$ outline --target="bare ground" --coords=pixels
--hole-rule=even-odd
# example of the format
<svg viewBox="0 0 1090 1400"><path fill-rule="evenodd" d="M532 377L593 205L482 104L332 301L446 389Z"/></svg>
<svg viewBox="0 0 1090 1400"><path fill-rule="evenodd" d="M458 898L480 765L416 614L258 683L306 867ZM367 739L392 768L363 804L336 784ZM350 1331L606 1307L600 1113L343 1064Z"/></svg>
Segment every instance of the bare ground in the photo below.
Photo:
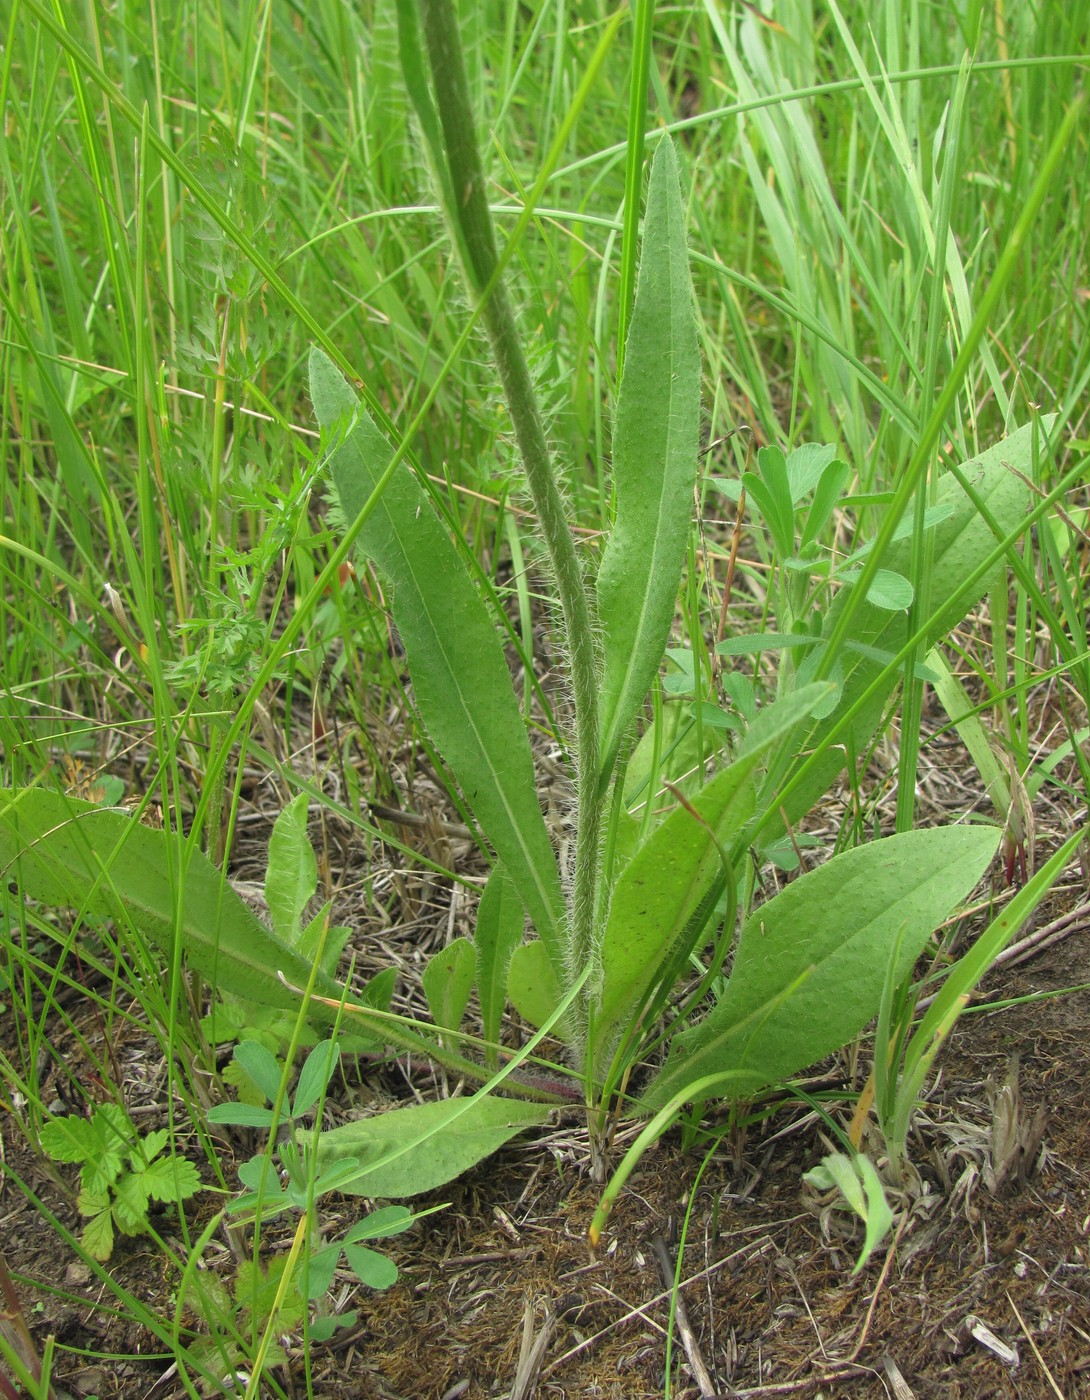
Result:
<svg viewBox="0 0 1090 1400"><path fill-rule="evenodd" d="M850 1218L803 1186L802 1176L828 1148L813 1114L787 1103L759 1125L724 1134L692 1192L706 1148L684 1152L675 1133L647 1155L613 1212L600 1249L591 1251L586 1232L599 1195L589 1179L585 1133L575 1120L516 1143L428 1201L449 1205L388 1245L401 1277L386 1294L344 1287L338 1301L359 1310L357 1324L310 1351L312 1393L327 1400L512 1397L658 1397L664 1395L668 1348L674 1396L1042 1397L1090 1395L1090 990L963 1017L947 1047L911 1144L918 1177L911 1191L891 1195L898 1215L894 1240L853 1277L860 1237ZM19 1181L70 1229L78 1230L69 1173L33 1158L11 1118L0 1119L5 1171L0 1197L3 1248L39 1348L53 1338L55 1381L68 1395L172 1400L186 1394L163 1346L75 1256ZM389 911L372 952L410 969L461 925L467 911L441 884L371 865L367 908ZM1058 941L992 973L986 993L1008 999L1090 984L1090 915L1084 878L1059 889L1037 926L1070 914ZM162 1319L174 1316L179 1274L149 1239L121 1240L108 1267L112 1276ZM163 1071L152 1046L135 1035L112 1048L135 1086L132 1109L153 1114ZM438 1091L427 1070L397 1065L361 1073L355 1095L386 1100ZM347 834L324 830L323 855L349 895L360 862ZM283 1338L287 1362L276 1373L288 1396L307 1394L300 1335ZM423 836L438 857L464 859L467 850L456 824L431 822ZM205 1257L226 1276L235 1266L227 1242L216 1235ZM684 1230L678 1314L669 1340L671 1279ZM358 1216L359 1202L334 1200L330 1230ZM194 1235L219 1203L211 1194L191 1204ZM158 1220L177 1256L183 1253L175 1221ZM78 1046L54 1047L78 1075ZM839 1061L830 1077L846 1083L854 1067ZM237 873L259 879L261 840L251 870ZM853 1104L846 1096L838 1115L847 1124Z"/></svg>

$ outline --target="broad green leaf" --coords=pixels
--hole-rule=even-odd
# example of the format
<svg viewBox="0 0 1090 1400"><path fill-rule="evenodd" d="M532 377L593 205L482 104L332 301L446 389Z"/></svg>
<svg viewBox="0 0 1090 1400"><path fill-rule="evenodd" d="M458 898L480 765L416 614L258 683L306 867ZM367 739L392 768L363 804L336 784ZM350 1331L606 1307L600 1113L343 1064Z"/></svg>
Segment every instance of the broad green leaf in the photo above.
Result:
<svg viewBox="0 0 1090 1400"><path fill-rule="evenodd" d="M722 685L726 697L746 723L752 723L758 711L755 681L737 670L731 670L722 676Z"/></svg>
<svg viewBox="0 0 1090 1400"><path fill-rule="evenodd" d="M54 1161L69 1164L94 1160L100 1147L100 1140L90 1122L73 1114L53 1119L41 1128L39 1136L41 1147Z"/></svg>
<svg viewBox="0 0 1090 1400"><path fill-rule="evenodd" d="M912 604L914 593L911 583L904 575L888 569L879 569L875 575L867 592L867 599L874 606L887 611L897 611L906 612Z"/></svg>
<svg viewBox="0 0 1090 1400"><path fill-rule="evenodd" d="M744 725L740 718L731 712L709 702L703 701L698 705L694 705L689 708L689 715L694 718L699 711L701 726L714 729L740 733L744 730Z"/></svg>
<svg viewBox="0 0 1090 1400"><path fill-rule="evenodd" d="M539 934L562 972L562 947L557 928L563 904L555 858L536 795L529 744L497 630L447 532L408 466L394 473L358 533L359 546L392 583L392 612L405 648L419 714L485 832L516 885ZM311 396L324 435L340 434L330 460L333 479L348 522L359 517L393 454L390 445L331 361L316 348L310 355Z"/></svg>
<svg viewBox="0 0 1090 1400"><path fill-rule="evenodd" d="M845 649L859 654L884 666L893 660L894 654L877 647L870 646L853 640L848 640L845 644ZM916 663L913 669L914 674L920 681L935 685L939 678L938 672L925 663Z"/></svg>
<svg viewBox="0 0 1090 1400"><path fill-rule="evenodd" d="M238 1062L232 1059L222 1070L222 1081L236 1090L240 1102L257 1107L265 1104L265 1096L256 1085L251 1077ZM228 1033L219 1037L224 1041L236 1039L236 1033ZM277 1012L268 1012L269 1017L285 1016L289 1013ZM222 1118L218 1121L226 1122L231 1120Z"/></svg>
<svg viewBox="0 0 1090 1400"><path fill-rule="evenodd" d="M736 502L742 497L742 484L740 479L728 478L716 476L707 476L705 480L709 486L717 490L731 501Z"/></svg>
<svg viewBox="0 0 1090 1400"><path fill-rule="evenodd" d="M756 762L756 756L737 762L718 775L690 800L703 821L679 804L634 853L613 888L602 944L602 989L589 1037L589 1058L594 1076L601 1081L619 1035L642 1014L649 994L666 969L686 957L703 934L710 896L723 875L720 848L739 832L752 813L755 796L751 775Z"/></svg>
<svg viewBox="0 0 1090 1400"><path fill-rule="evenodd" d="M308 924L298 939L298 950L305 957L312 961L320 955L320 967L333 977L351 930L344 926L330 925L332 904L328 901Z"/></svg>
<svg viewBox="0 0 1090 1400"><path fill-rule="evenodd" d="M717 644L715 649L718 654L732 656L747 656L765 652L796 648L804 648L816 645L820 638L803 633L787 633L763 632L742 635L737 637L727 638Z"/></svg>
<svg viewBox="0 0 1090 1400"><path fill-rule="evenodd" d="M794 504L784 456L779 446L772 444L760 449L758 453L759 474L747 473L743 474L743 484L759 508L765 524L770 530L778 553L781 559L794 553L795 535Z"/></svg>
<svg viewBox="0 0 1090 1400"><path fill-rule="evenodd" d="M865 1223L865 1234L864 1245L851 1273L856 1274L864 1267L871 1254L883 1240L893 1226L894 1216L886 1198L882 1182L872 1162L864 1155L859 1155L854 1162L863 1184L866 1200L866 1210L862 1217Z"/></svg>
<svg viewBox="0 0 1090 1400"><path fill-rule="evenodd" d="M473 943L467 938L462 937L454 940L430 959L424 970L422 980L432 1018L436 1025L444 1029L458 1030L473 987L476 957Z"/></svg>
<svg viewBox="0 0 1090 1400"><path fill-rule="evenodd" d="M132 1166L136 1169L149 1163L165 1148L169 1138L169 1131L165 1128L150 1132L135 1143L129 1159Z"/></svg>
<svg viewBox="0 0 1090 1400"><path fill-rule="evenodd" d="M660 141L650 175L639 273L618 400L613 442L613 475L617 515L601 561L596 588L603 649L603 679L600 704L603 779L609 778L623 735L642 705L662 659L672 622L690 523L696 477L700 399L700 363L686 242L685 217L674 150L670 139Z"/></svg>
<svg viewBox="0 0 1090 1400"><path fill-rule="evenodd" d="M332 1286L334 1275L342 1253L342 1243L338 1241L318 1250L312 1251L300 1266L301 1272L306 1281L307 1296L312 1302L322 1298ZM313 1325L310 1330L311 1338L314 1334Z"/></svg>
<svg viewBox="0 0 1090 1400"><path fill-rule="evenodd" d="M699 734L686 705L668 702L661 706L659 721L648 726L633 749L625 770L624 787L624 803L637 815L641 815L643 805L649 794L656 807L663 791L662 780L669 780L688 796L699 789L703 780L705 763L713 751L712 744L718 745L712 736ZM656 749L658 758L654 769Z"/></svg>
<svg viewBox="0 0 1090 1400"><path fill-rule="evenodd" d="M894 1219L877 1172L868 1158L860 1154L848 1154L836 1152L825 1156L819 1166L804 1174L804 1180L818 1191L839 1190L845 1201L865 1225L865 1241L852 1273L856 1274L863 1268L868 1258L889 1231Z"/></svg>
<svg viewBox="0 0 1090 1400"><path fill-rule="evenodd" d="M838 461L831 461L823 469L813 500L807 514L799 544L800 552L817 539L844 493L850 474L848 464Z"/></svg>
<svg viewBox="0 0 1090 1400"><path fill-rule="evenodd" d="M852 1039L877 1012L893 949L899 949L893 979L904 979L933 930L971 890L994 855L1001 834L995 828L964 826L905 832L847 852L800 877L754 913L743 927L728 987L706 1019L676 1038L667 1061L641 1100L647 1109L658 1109L700 1078L735 1069L751 1077L737 1091L746 1094L798 1072Z"/></svg>
<svg viewBox="0 0 1090 1400"><path fill-rule="evenodd" d="M9 879L18 873L25 895L45 903L132 923L170 959L178 936L187 962L219 990L258 1004L298 1010L299 997L282 984L278 972L298 988L306 985L312 965L265 927L215 867L196 850L186 851L177 836L144 825L124 812L108 810L43 789L30 789L17 793L0 790L0 865ZM315 989L324 996L336 998L340 990L333 979L319 974Z"/></svg>
<svg viewBox="0 0 1090 1400"><path fill-rule="evenodd" d="M508 998L520 1016L536 1028L542 1026L556 1009L562 999L562 993L551 963L542 944L536 940L517 946L511 958L508 971Z"/></svg>
<svg viewBox="0 0 1090 1400"><path fill-rule="evenodd" d="M145 1173L126 1173L119 1178L114 1189L113 1213L115 1221L121 1230L127 1234L137 1234L147 1227L149 1193Z"/></svg>
<svg viewBox="0 0 1090 1400"><path fill-rule="evenodd" d="M417 1218L409 1208L402 1206L386 1206L372 1211L362 1220L348 1230L342 1238L346 1244L357 1243L367 1239L388 1238L402 1233L411 1228Z"/></svg>
<svg viewBox="0 0 1090 1400"><path fill-rule="evenodd" d="M315 1147L320 1171L348 1155L361 1160L360 1175L338 1187L343 1193L380 1198L401 1199L437 1188L459 1176L522 1131L547 1121L548 1106L486 1096L468 1100L449 1100L394 1109L319 1134Z"/></svg>
<svg viewBox="0 0 1090 1400"><path fill-rule="evenodd" d="M923 527L925 531L930 531L941 522L950 518L954 514L955 503L948 499L938 504L927 508L924 513ZM868 557L874 546L874 540L868 540L850 553L840 563L840 570L847 570ZM895 544L908 538L914 533L915 523L911 511L896 527L891 539L891 544ZM877 493L871 497L856 497L850 498L857 503L867 503L877 505L887 505L892 499L892 493Z"/></svg>
<svg viewBox="0 0 1090 1400"><path fill-rule="evenodd" d="M291 945L297 945L300 939L303 914L317 887L317 863L307 831L308 795L300 792L279 814L269 841L268 858L264 889L273 929L282 940Z"/></svg>
<svg viewBox="0 0 1090 1400"><path fill-rule="evenodd" d="M795 543L793 517L789 501L785 504L779 501L766 482L755 473L745 472L742 478L742 484L750 503L751 509L755 507L770 536L776 554L781 560L793 556Z"/></svg>
<svg viewBox="0 0 1090 1400"><path fill-rule="evenodd" d="M831 562L821 554L820 547L813 543L802 545L800 541L799 553L783 560L784 567L790 572L805 574L812 579L829 577L832 571Z"/></svg>
<svg viewBox="0 0 1090 1400"><path fill-rule="evenodd" d="M394 967L387 967L370 979L362 991L361 1000L366 1006L382 1011L389 1010L398 979L398 969Z"/></svg>
<svg viewBox="0 0 1090 1400"><path fill-rule="evenodd" d="M754 719L736 760L691 797L692 813L681 804L657 827L624 867L613 888L602 946L602 988L590 1035L589 1058L595 1074L601 1079L620 1032L642 1013L656 982L674 980L702 932L726 884L723 858L734 859L730 848L753 811L755 792L751 777L759 763L831 687L820 683L802 689L770 706Z"/></svg>
<svg viewBox="0 0 1090 1400"><path fill-rule="evenodd" d="M664 654L679 670L669 671L663 676L662 685L665 694L671 696L686 695L692 693L696 685L695 666L695 656L690 648L673 648L667 647Z"/></svg>
<svg viewBox="0 0 1090 1400"><path fill-rule="evenodd" d="M765 757L784 738L790 734L799 721L822 707L828 696L836 690L836 684L830 681L821 681L802 685L757 713L751 720L739 752L739 758L750 756Z"/></svg>
<svg viewBox="0 0 1090 1400"><path fill-rule="evenodd" d="M502 864L498 863L492 870L480 900L474 935L476 955L476 977L484 1040L498 1044L503 1013L505 1008L508 971L512 955L522 941L524 930L524 910L516 888ZM496 1059L495 1051L489 1051L489 1064L494 1067Z"/></svg>
<svg viewBox="0 0 1090 1400"><path fill-rule="evenodd" d="M279 1181L275 1167L265 1155L256 1155L238 1166L238 1175L243 1184L255 1193L263 1192L270 1197L281 1195Z"/></svg>
<svg viewBox="0 0 1090 1400"><path fill-rule="evenodd" d="M351 1179L358 1165L358 1159L346 1158L339 1162L333 1167L317 1176L314 1186L315 1197L333 1190L338 1190L342 1182ZM300 1169L298 1183L302 1208L306 1207L310 1189L309 1182L306 1178L306 1167L304 1163ZM281 1146L282 1158L286 1145Z"/></svg>
<svg viewBox="0 0 1090 1400"><path fill-rule="evenodd" d="M213 1123L261 1129L267 1129L275 1125L276 1121L271 1109L242 1101L224 1103L212 1106L207 1113L208 1120Z"/></svg>
<svg viewBox="0 0 1090 1400"><path fill-rule="evenodd" d="M234 1289L236 1302L255 1325L264 1323L275 1316L281 1329L288 1332L301 1320L305 1307L296 1288L284 1285L284 1275L289 1267L295 1268L290 1254L285 1253L269 1260L267 1267L262 1265L260 1261L244 1260L239 1265Z"/></svg>

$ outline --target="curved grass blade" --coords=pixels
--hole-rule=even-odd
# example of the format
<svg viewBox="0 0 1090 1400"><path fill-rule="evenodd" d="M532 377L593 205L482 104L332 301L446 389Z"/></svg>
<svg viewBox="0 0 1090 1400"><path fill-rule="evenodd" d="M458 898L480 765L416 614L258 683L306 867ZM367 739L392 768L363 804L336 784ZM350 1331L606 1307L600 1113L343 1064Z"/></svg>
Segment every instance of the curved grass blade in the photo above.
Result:
<svg viewBox="0 0 1090 1400"><path fill-rule="evenodd" d="M878 658L899 653L909 636L906 615L885 611L864 600L857 605L842 661L844 683L839 705L796 743L795 753L806 754L780 804L788 821L797 821L829 789L851 753L863 754L900 676ZM934 527L929 619L921 654L947 635L986 591L986 578L967 586L967 582L995 548L996 536L952 473L940 483L939 502L944 511ZM1053 420L1045 417L1039 424L1027 424L964 465L961 470L987 508L1001 537L1016 532L1027 511L1028 490L1015 469L1029 468L1035 433L1048 430ZM827 645L838 630L840 617L854 589L842 589L828 612L821 639ZM911 540L904 537L886 549L885 566L903 572L909 567ZM773 794L784 789L786 765L773 769L762 793L761 807L773 806ZM775 814L762 824L761 843L771 843L782 833L782 820ZM811 653L813 664L800 666L799 679L806 679L816 667L824 649ZM845 732L841 717L858 705Z"/></svg>

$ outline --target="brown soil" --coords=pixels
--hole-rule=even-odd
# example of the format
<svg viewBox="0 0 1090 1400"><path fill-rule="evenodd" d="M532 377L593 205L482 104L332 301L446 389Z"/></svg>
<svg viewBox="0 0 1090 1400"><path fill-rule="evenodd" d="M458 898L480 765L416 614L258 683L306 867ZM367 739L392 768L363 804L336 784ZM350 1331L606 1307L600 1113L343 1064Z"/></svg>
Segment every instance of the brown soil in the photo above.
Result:
<svg viewBox="0 0 1090 1400"><path fill-rule="evenodd" d="M648 1153L616 1205L597 1253L586 1242L599 1191L589 1179L586 1134L575 1119L521 1140L418 1207L450 1203L383 1247L399 1263L400 1280L385 1294L343 1286L336 1303L359 1312L356 1324L311 1349L309 1390L299 1332L281 1338L287 1363L274 1371L282 1394L334 1400L474 1400L543 1397L660 1398L665 1392L672 1269L683 1232L680 1303L669 1350L673 1396L1021 1397L1090 1395L1090 914L1084 879L1074 878L1038 916L1038 926L1070 910L1077 915L1061 941L993 972L985 992L998 999L1076 987L1065 995L963 1017L939 1061L940 1071L910 1142L917 1178L911 1191L890 1192L898 1216L894 1237L853 1277L861 1236L851 1217L803 1186L802 1177L829 1148L818 1119L795 1101L741 1132L726 1125L698 1181L707 1146L684 1152L676 1132ZM42 1165L5 1112L0 1119L0 1239L39 1350L51 1345L58 1395L173 1400L186 1394L167 1347L80 1262L46 1215L78 1233L71 1168ZM392 911L371 948L378 965L399 962L411 988L423 954L463 928L467 907L431 876L404 877L402 860L375 849L363 888L354 832L326 824L319 843L328 870L342 871L340 901L365 900L372 929L379 909ZM119 1241L108 1274L170 1328L180 1276L164 1250L147 1237ZM163 1065L152 1042L133 1035L111 1048L136 1114L161 1122ZM389 1099L442 1092L426 1068L399 1065L364 1074L364 1092ZM433 822L413 838L455 869L473 868L470 848L457 824ZM236 1261L222 1228L209 1241L204 1262L228 1280ZM209 1191L186 1208L193 1240L222 1200ZM330 1234L360 1217L360 1201L332 1199ZM175 1217L165 1212L155 1220L176 1260L186 1258ZM252 871L236 860L236 875L259 881L268 825L255 841ZM78 1079L80 1051L56 1038L50 1052ZM290 1243L290 1227L264 1236L266 1259ZM830 1107L847 1127L855 1096ZM412 804L428 811L428 795L417 783ZM1009 1111L1015 1061L1020 1105ZM235 1181L230 1149L224 1147L224 1175ZM361 928L354 909L336 915Z"/></svg>
<svg viewBox="0 0 1090 1400"><path fill-rule="evenodd" d="M1090 992L1085 991L963 1019L944 1056L942 1073L912 1145L922 1184L914 1202L903 1201L895 1245L879 1251L857 1278L849 1273L860 1241L844 1214L823 1208L800 1181L824 1150L812 1120L790 1107L713 1153L691 1204L681 1275L691 1357L675 1332L674 1394L939 1397L1071 1397L1090 1393ZM655 1397L663 1395L669 1296L656 1254L656 1239L672 1245L702 1158L669 1139L648 1155L618 1203L598 1253L589 1250L585 1232L598 1198L586 1172L585 1139L575 1125L513 1146L440 1194L451 1205L393 1243L402 1278L389 1292L358 1299L359 1325L312 1352L313 1395L324 1397L588 1396ZM39 1344L56 1339L55 1376L73 1396L183 1396L155 1339L111 1303L111 1298L10 1181L1 1198L4 1252L19 1277L26 1312ZM994 1090L1019 1056L1022 1125L1045 1112L1043 1147L995 1195L988 1191ZM1084 983L1090 970L1086 925L1062 943L992 981L1008 998ZM109 1271L153 1310L169 1318L176 1279L149 1240L121 1241ZM12 1130L4 1132L6 1162L70 1228L77 1223L71 1206ZM291 1375L280 1379L289 1394L306 1394L297 1337L288 1339ZM698 1389L692 1365L702 1363L712 1388Z"/></svg>

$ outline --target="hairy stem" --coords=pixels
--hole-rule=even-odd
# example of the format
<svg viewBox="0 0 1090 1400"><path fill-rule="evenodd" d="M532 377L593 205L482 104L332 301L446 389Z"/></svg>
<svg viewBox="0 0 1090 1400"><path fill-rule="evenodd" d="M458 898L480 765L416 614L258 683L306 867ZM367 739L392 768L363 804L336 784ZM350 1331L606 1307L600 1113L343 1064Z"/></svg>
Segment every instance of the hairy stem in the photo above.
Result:
<svg viewBox="0 0 1090 1400"><path fill-rule="evenodd" d="M575 718L578 818L568 946L569 972L574 976L596 958L595 893L598 873L602 802L596 791L599 761L598 660L587 586L567 518L511 302L498 267L497 248L471 106L455 6L451 0L420 0L423 32L442 132L455 222L471 288L481 304L481 313L512 419L530 491L552 567L561 612L572 683ZM577 1047L587 1024L587 998L584 994L573 1027ZM586 984L593 997L594 973Z"/></svg>

